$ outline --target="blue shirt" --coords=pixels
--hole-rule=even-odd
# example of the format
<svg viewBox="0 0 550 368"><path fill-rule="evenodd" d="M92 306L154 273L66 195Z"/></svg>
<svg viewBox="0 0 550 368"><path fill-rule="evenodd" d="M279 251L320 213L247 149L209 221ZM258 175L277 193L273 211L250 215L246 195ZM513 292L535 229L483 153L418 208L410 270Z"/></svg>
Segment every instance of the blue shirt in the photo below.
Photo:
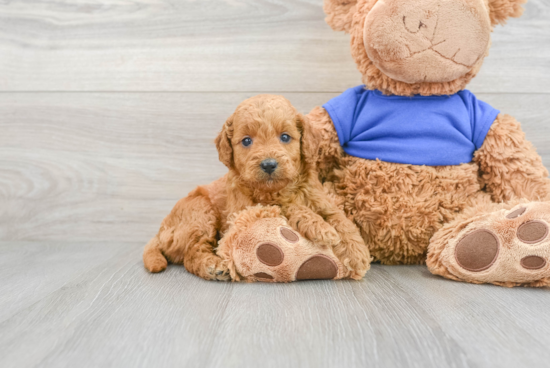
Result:
<svg viewBox="0 0 550 368"><path fill-rule="evenodd" d="M491 126L500 111L479 100L467 89L452 95L438 96L387 96L376 90L366 90L363 85L347 90L341 95L329 101L323 106L329 114L333 122L344 151L350 155L372 160L379 159L383 161L406 164L438 166L443 165L456 165L472 162L474 151L481 147Z"/></svg>

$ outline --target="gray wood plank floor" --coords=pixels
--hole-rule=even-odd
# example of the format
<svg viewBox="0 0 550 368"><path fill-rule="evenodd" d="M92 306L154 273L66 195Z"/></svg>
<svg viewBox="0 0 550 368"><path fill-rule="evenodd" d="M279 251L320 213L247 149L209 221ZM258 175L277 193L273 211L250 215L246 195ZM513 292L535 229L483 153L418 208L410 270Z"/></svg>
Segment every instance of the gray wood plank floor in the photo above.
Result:
<svg viewBox="0 0 550 368"><path fill-rule="evenodd" d="M66 243L48 242L4 242L0 244L3 256L0 265L2 305L8 307L0 313L0 367L59 366L100 367L169 367L173 366L196 367L366 367L547 367L550 352L547 348L550 325L547 310L550 294L547 290L509 289L494 286L457 283L431 275L423 266L374 266L364 281L317 281L288 284L238 284L204 281L189 274L180 266L172 266L162 275L151 275L143 269L140 258L142 243Z"/></svg>
<svg viewBox="0 0 550 368"><path fill-rule="evenodd" d="M146 273L141 262L141 250L176 201L197 185L207 183L225 173L212 143L216 133L239 102L258 93L284 93L303 113L361 82L349 52L349 36L335 33L323 22L322 0L82 0L70 2L56 0L0 1L0 367L310 367L523 367L547 367L550 356L550 317L546 310L550 302L550 290L514 289L457 283L433 276L423 266L393 267L374 265L364 281L318 281L279 285L206 282L187 273L183 267L174 266L158 276ZM521 121L528 138L536 145L546 166L550 168L550 135L548 111L550 104L550 3L545 0L529 0L524 17L494 30L492 50L481 72L469 88L482 99Z"/></svg>

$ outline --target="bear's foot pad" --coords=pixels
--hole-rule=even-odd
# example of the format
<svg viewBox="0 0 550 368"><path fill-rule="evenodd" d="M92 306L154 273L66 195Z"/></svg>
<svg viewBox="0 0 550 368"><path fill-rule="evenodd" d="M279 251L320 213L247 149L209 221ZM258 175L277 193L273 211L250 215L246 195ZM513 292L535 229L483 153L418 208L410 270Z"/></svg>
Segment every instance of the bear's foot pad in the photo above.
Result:
<svg viewBox="0 0 550 368"><path fill-rule="evenodd" d="M478 283L492 283L505 286L543 286L550 285L550 268L548 264L550 257L550 202L533 202L514 207L510 210L501 210L476 219L466 226L455 238L450 240L448 245L442 254L443 262L455 279Z"/></svg>
<svg viewBox="0 0 550 368"><path fill-rule="evenodd" d="M273 280L274 279L273 276L270 275L266 273L262 272L259 272L254 274L255 277L261 279Z"/></svg>
<svg viewBox="0 0 550 368"><path fill-rule="evenodd" d="M546 260L544 258L537 256L528 256L521 259L520 264L524 267L522 268L535 270L543 268L546 264Z"/></svg>
<svg viewBox="0 0 550 368"><path fill-rule="evenodd" d="M482 271L487 269L496 261L499 251L499 244L498 237L489 230L481 229L472 232L460 240L456 247L455 253L455 257L459 265L463 268L469 271L476 272Z"/></svg>
<svg viewBox="0 0 550 368"><path fill-rule="evenodd" d="M530 221L523 224L518 228L517 235L518 239L525 243L530 244L534 244L540 242L544 240L548 234L548 225L541 221Z"/></svg>
<svg viewBox="0 0 550 368"><path fill-rule="evenodd" d="M296 280L310 280L329 279L333 279L337 276L338 272L338 268L335 262L329 258L320 254L309 259L302 264L298 270L296 276Z"/></svg>
<svg viewBox="0 0 550 368"><path fill-rule="evenodd" d="M257 246L256 253L257 257L260 261L266 265L271 266L278 266L283 262L284 258L284 254L282 250L277 245L270 243L264 243Z"/></svg>

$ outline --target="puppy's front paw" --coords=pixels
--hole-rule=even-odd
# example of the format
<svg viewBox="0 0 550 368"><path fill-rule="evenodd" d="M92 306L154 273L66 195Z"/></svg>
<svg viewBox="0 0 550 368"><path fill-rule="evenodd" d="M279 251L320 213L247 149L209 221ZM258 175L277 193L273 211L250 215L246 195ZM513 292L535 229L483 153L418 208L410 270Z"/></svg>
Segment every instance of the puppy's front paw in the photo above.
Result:
<svg viewBox="0 0 550 368"><path fill-rule="evenodd" d="M315 243L319 243L326 246L331 247L335 246L341 242L341 238L337 231L332 226L327 223L324 223L323 226L318 229L317 237L314 241Z"/></svg>
<svg viewBox="0 0 550 368"><path fill-rule="evenodd" d="M206 272L208 276L208 279L212 280L223 281L229 281L231 280L229 268L227 266L225 261L219 261L214 264L208 265L206 267Z"/></svg>
<svg viewBox="0 0 550 368"><path fill-rule="evenodd" d="M302 226L302 229L299 230L305 237L315 244L319 246L333 247L341 242L341 238L337 231L329 224L323 221L319 221L313 223L308 226Z"/></svg>
<svg viewBox="0 0 550 368"><path fill-rule="evenodd" d="M349 278L356 280L360 280L363 278L370 267L370 259L369 261L365 261L365 260L360 261L349 259L348 259L343 262L350 272Z"/></svg>
<svg viewBox="0 0 550 368"><path fill-rule="evenodd" d="M356 280L362 279L370 268L370 264L372 259L367 247L358 235L356 239L345 237L335 250L339 259L349 271L349 278Z"/></svg>

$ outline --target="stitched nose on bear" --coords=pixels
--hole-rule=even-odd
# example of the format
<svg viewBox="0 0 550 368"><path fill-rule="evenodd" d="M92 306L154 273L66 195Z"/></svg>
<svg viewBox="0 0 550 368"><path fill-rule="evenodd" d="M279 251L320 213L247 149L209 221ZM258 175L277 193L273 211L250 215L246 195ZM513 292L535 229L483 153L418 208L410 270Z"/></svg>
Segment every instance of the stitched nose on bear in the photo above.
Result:
<svg viewBox="0 0 550 368"><path fill-rule="evenodd" d="M491 28L489 15L483 0L378 0L367 16L364 28L364 45L368 56L383 73L396 80L407 83L438 82L449 82L467 74L488 51Z"/></svg>
<svg viewBox="0 0 550 368"><path fill-rule="evenodd" d="M272 174L276 169L278 165L278 162L274 159L266 159L261 162L260 166L262 170L263 171L268 174Z"/></svg>

